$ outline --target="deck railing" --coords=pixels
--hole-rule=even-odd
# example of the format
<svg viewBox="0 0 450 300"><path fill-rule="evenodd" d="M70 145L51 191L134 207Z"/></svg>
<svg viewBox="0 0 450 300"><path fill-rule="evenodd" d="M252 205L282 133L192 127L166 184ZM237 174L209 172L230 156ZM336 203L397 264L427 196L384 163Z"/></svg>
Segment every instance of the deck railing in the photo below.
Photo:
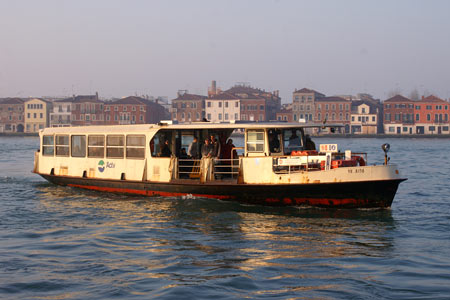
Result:
<svg viewBox="0 0 450 300"><path fill-rule="evenodd" d="M320 171L326 169L327 157L326 153L316 153L318 154L295 156L278 156L273 158L273 171L276 173L292 173L304 171ZM330 166L332 169L340 167L363 166L367 165L367 153L351 153L351 159L346 159L345 153L337 152L339 153L331 153Z"/></svg>
<svg viewBox="0 0 450 300"><path fill-rule="evenodd" d="M213 159L213 175L215 179L224 179L229 178L233 179L238 177L240 165L240 161L237 157L237 159ZM203 160L197 159L178 159L178 173L180 179L200 179L202 174L201 161Z"/></svg>

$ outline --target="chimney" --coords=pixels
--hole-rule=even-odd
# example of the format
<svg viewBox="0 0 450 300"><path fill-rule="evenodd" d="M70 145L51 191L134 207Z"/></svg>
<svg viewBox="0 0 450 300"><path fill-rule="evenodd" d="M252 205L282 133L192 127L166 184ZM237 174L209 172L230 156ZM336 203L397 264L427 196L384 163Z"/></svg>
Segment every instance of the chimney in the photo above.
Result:
<svg viewBox="0 0 450 300"><path fill-rule="evenodd" d="M211 83L211 86L208 91L208 96L217 95L217 91L216 82L214 79Z"/></svg>

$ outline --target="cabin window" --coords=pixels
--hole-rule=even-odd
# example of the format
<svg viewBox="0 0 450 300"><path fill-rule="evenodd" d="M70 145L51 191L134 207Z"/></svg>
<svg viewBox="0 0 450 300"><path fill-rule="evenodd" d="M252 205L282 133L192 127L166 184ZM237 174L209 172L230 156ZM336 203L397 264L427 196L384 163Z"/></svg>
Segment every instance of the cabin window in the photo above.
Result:
<svg viewBox="0 0 450 300"><path fill-rule="evenodd" d="M56 135L56 155L59 156L69 156L69 135Z"/></svg>
<svg viewBox="0 0 450 300"><path fill-rule="evenodd" d="M285 129L283 132L283 137L284 152L286 155L290 155L292 151L294 151L303 150L302 135L303 137L302 131L299 129Z"/></svg>
<svg viewBox="0 0 450 300"><path fill-rule="evenodd" d="M107 138L107 145L106 156L109 158L123 158L124 156L124 136L122 135L108 135Z"/></svg>
<svg viewBox="0 0 450 300"><path fill-rule="evenodd" d="M86 155L86 136L84 135L72 135L71 138L71 151L72 157L85 157Z"/></svg>
<svg viewBox="0 0 450 300"><path fill-rule="evenodd" d="M126 157L129 158L144 158L145 156L145 136L143 135L127 135L126 148Z"/></svg>
<svg viewBox="0 0 450 300"><path fill-rule="evenodd" d="M264 152L264 131L262 130L248 130L247 135L247 151L250 152Z"/></svg>
<svg viewBox="0 0 450 300"><path fill-rule="evenodd" d="M104 140L105 139L103 135L89 135L88 138L88 157L104 158Z"/></svg>
<svg viewBox="0 0 450 300"><path fill-rule="evenodd" d="M172 153L172 131L168 131L165 130L157 132L150 142L150 147L151 155L154 157L170 157Z"/></svg>
<svg viewBox="0 0 450 300"><path fill-rule="evenodd" d="M42 147L42 152L44 156L53 156L54 154L54 136L52 135L45 135L43 136Z"/></svg>

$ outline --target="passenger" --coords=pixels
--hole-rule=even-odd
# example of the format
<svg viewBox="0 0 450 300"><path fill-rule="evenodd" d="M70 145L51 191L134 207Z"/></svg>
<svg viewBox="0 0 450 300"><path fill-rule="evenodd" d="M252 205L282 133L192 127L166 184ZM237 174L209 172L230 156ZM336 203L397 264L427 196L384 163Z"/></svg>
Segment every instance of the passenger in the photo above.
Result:
<svg viewBox="0 0 450 300"><path fill-rule="evenodd" d="M172 153L171 152L169 145L169 141L167 139L162 147L160 157L170 157Z"/></svg>
<svg viewBox="0 0 450 300"><path fill-rule="evenodd" d="M222 159L228 159L226 160L238 158L237 157L237 153L235 149L232 149L236 147L234 146L232 138L231 140L230 138L224 146L222 154ZM226 161L223 163L230 164L230 161Z"/></svg>
<svg viewBox="0 0 450 300"><path fill-rule="evenodd" d="M306 135L305 146L305 150L316 150L316 148L315 144L312 140L309 134Z"/></svg>
<svg viewBox="0 0 450 300"><path fill-rule="evenodd" d="M298 136L296 134L296 130L292 130L292 132L291 136L289 140L289 147L297 146L301 146L300 140Z"/></svg>
<svg viewBox="0 0 450 300"><path fill-rule="evenodd" d="M214 137L213 141L212 145L211 143L213 150L211 156L215 158L219 159L220 157L221 148L219 143L216 137L215 139Z"/></svg>
<svg viewBox="0 0 450 300"><path fill-rule="evenodd" d="M187 152L186 154L186 150L185 148L181 148L180 153L180 157L178 158L183 159L187 159L188 157Z"/></svg>
<svg viewBox="0 0 450 300"><path fill-rule="evenodd" d="M199 158L198 147L198 141L196 137L194 137L193 142L189 145L188 149L188 153L187 153L189 157L193 159L197 159Z"/></svg>
<svg viewBox="0 0 450 300"><path fill-rule="evenodd" d="M269 134L269 146L270 152L274 153L279 152L280 152L280 143L276 135L276 133L272 133L274 134Z"/></svg>
<svg viewBox="0 0 450 300"><path fill-rule="evenodd" d="M205 142L201 149L201 152L202 158L205 157L212 157L213 148L211 144L209 139L205 139Z"/></svg>

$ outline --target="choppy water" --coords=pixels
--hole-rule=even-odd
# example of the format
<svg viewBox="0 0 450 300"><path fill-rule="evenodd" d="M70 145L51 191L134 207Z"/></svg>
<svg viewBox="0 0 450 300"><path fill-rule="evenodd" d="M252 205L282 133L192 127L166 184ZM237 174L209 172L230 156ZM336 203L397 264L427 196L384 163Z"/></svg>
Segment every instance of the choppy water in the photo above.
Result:
<svg viewBox="0 0 450 300"><path fill-rule="evenodd" d="M401 172L410 179L401 185L391 210L339 210L278 208L247 206L215 200L171 198L146 198L105 194L52 185L31 173L34 150L38 147L38 138L0 138L0 299L178 299L247 298L300 299L450 299L450 187L448 178L450 171L447 152L450 140L438 139L319 139L316 143L333 142L368 152L370 163L382 163L383 157L380 145L387 140L391 145L391 161L401 165Z"/></svg>

